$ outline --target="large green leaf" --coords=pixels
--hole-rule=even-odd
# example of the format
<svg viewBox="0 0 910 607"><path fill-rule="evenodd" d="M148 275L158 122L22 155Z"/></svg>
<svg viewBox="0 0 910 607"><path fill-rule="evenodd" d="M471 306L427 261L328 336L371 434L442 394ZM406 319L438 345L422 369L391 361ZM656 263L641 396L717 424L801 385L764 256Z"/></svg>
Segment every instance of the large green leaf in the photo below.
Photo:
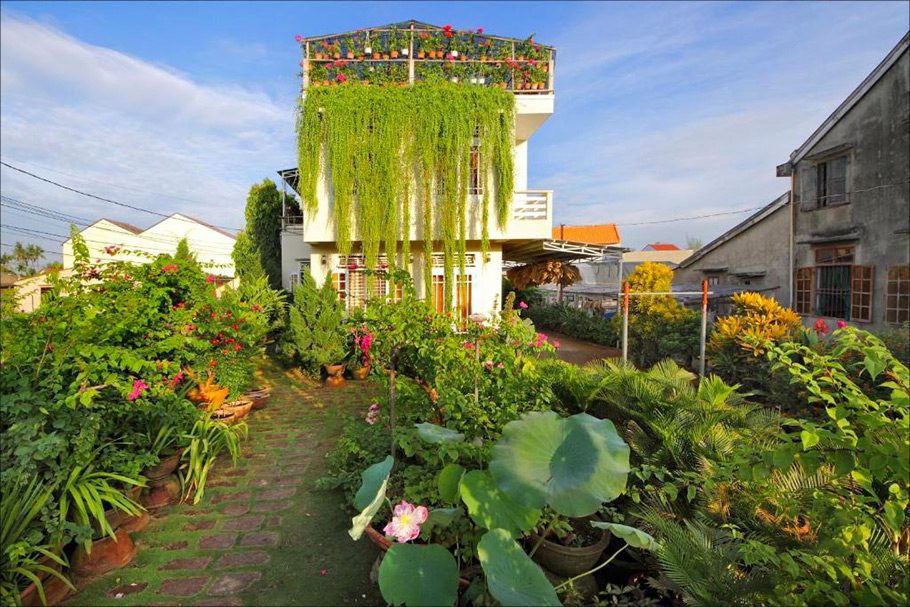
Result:
<svg viewBox="0 0 910 607"><path fill-rule="evenodd" d="M379 586L383 597L390 605L406 605L410 607L427 606L444 606L453 605L457 599L458 577L458 567L454 556L439 544L419 545L395 543L391 546L383 559L379 571Z"/></svg>
<svg viewBox="0 0 910 607"><path fill-rule="evenodd" d="M372 502L380 486L389 475L394 461L390 454L382 461L369 467L361 473L362 483L354 498L354 505L359 510L363 510L366 506Z"/></svg>
<svg viewBox="0 0 910 607"><path fill-rule="evenodd" d="M542 511L538 508L528 508L515 502L497 488L489 472L476 470L465 473L460 485L461 496L473 521L479 526L489 529L501 528L507 531L513 538L533 528L539 519Z"/></svg>
<svg viewBox="0 0 910 607"><path fill-rule="evenodd" d="M477 554L486 577L489 590L493 597L505 607L516 606L557 606L561 605L554 589L539 566L533 562L505 529L493 529L484 534L477 547Z"/></svg>
<svg viewBox="0 0 910 607"><path fill-rule="evenodd" d="M447 428L430 423L419 423L415 425L419 435L424 441L435 444L449 442L462 442L464 439L464 434L452 430Z"/></svg>
<svg viewBox="0 0 910 607"><path fill-rule="evenodd" d="M660 547L656 540L650 535L636 528L615 523L596 521L591 521L592 526L610 531L613 535L622 539L630 546L651 551L655 551Z"/></svg>
<svg viewBox="0 0 910 607"><path fill-rule="evenodd" d="M604 502L612 501L625 490L629 467L629 448L619 435L611 421L598 419L583 413L563 419L551 411L529 413L505 426L502 438L492 447L492 458L489 468L499 488L515 501L528 507L540 508L547 504L561 514L572 517L587 516L597 511Z"/></svg>
<svg viewBox="0 0 910 607"><path fill-rule="evenodd" d="M442 499L453 504L459 500L459 485L465 472L465 468L458 464L450 463L445 466L439 473L437 481L439 492Z"/></svg>
<svg viewBox="0 0 910 607"><path fill-rule="evenodd" d="M444 508L431 510L426 521L421 527L420 531L422 539L428 540L431 536L433 530L438 527L443 528L448 527L458 516L463 516L463 512L459 506L455 508Z"/></svg>
<svg viewBox="0 0 910 607"><path fill-rule="evenodd" d="M386 478L381 483L373 499L359 514L352 518L352 526L348 532L351 538L356 541L359 540L367 526L369 526L373 518L381 507L385 500L388 478Z"/></svg>

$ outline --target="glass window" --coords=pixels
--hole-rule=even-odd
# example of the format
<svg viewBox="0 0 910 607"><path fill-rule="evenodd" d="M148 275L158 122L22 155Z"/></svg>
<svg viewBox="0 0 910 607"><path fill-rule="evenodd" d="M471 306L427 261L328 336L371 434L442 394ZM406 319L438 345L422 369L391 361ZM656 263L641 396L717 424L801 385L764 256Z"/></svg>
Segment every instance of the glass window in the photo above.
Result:
<svg viewBox="0 0 910 607"><path fill-rule="evenodd" d="M821 163L816 166L816 207L822 208L835 204L847 202L846 189L847 156L841 156Z"/></svg>
<svg viewBox="0 0 910 607"><path fill-rule="evenodd" d="M910 321L910 265L892 267L888 268L887 287L885 297L885 322L896 324Z"/></svg>

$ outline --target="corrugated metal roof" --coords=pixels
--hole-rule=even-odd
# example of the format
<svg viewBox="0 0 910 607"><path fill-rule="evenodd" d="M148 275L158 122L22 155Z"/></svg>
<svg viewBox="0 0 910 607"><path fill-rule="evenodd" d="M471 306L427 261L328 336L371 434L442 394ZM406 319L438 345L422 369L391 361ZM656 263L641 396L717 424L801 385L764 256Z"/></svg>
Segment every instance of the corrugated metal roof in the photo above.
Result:
<svg viewBox="0 0 910 607"><path fill-rule="evenodd" d="M618 227L614 224L599 224L595 225L561 225L552 229L552 235L553 239L563 240L581 243L610 245L619 244L621 241Z"/></svg>

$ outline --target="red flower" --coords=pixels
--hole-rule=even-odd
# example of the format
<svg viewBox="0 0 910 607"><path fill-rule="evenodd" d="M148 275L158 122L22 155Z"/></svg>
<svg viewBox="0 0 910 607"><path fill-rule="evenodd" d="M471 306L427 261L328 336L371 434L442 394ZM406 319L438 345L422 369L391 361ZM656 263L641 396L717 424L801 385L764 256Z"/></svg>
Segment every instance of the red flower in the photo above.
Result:
<svg viewBox="0 0 910 607"><path fill-rule="evenodd" d="M476 31L478 35L479 34L483 34L484 32L484 28L482 27L478 27Z"/></svg>
<svg viewBox="0 0 910 607"><path fill-rule="evenodd" d="M450 31L452 30L452 26L448 24L443 26L443 30L446 31Z"/></svg>
<svg viewBox="0 0 910 607"><path fill-rule="evenodd" d="M171 264L167 265L162 268L162 272L168 273L169 272L174 272L178 271L178 266L175 264Z"/></svg>
<svg viewBox="0 0 910 607"><path fill-rule="evenodd" d="M212 345L216 345L221 342L217 339L213 339L209 341Z"/></svg>
<svg viewBox="0 0 910 607"><path fill-rule="evenodd" d="M211 360L209 364L211 367L217 366L218 363L217 360Z"/></svg>
<svg viewBox="0 0 910 607"><path fill-rule="evenodd" d="M347 266L348 271L349 270L356 270L360 267L355 263L352 263Z"/></svg>
<svg viewBox="0 0 910 607"><path fill-rule="evenodd" d="M216 281L216 277L213 275L210 274L206 276L206 282L208 283L212 283Z"/></svg>
<svg viewBox="0 0 910 607"><path fill-rule="evenodd" d="M242 348L243 347L239 344L237 344L234 346L234 350L237 351L241 350Z"/></svg>
<svg viewBox="0 0 910 607"><path fill-rule="evenodd" d="M258 304L254 304L251 306L251 310L255 311L259 311L261 308Z"/></svg>
<svg viewBox="0 0 910 607"><path fill-rule="evenodd" d="M342 83L346 82L346 77L344 74L340 73L336 76L336 81L340 83Z"/></svg>
<svg viewBox="0 0 910 607"><path fill-rule="evenodd" d="M830 329L827 324L822 318L818 318L813 327L813 329L819 336L824 335L830 332Z"/></svg>
<svg viewBox="0 0 910 607"><path fill-rule="evenodd" d="M444 35L446 38L450 38L454 36L453 35L452 31L448 30L447 29L444 33Z"/></svg>
<svg viewBox="0 0 910 607"><path fill-rule="evenodd" d="M233 330L239 330L239 326L237 324L233 324L232 327Z"/></svg>

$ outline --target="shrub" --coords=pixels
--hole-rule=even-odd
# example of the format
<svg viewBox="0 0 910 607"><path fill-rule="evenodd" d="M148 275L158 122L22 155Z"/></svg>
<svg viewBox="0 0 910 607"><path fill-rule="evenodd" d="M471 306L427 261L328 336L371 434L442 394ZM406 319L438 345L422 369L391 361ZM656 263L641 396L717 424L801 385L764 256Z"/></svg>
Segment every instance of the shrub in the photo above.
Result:
<svg viewBox="0 0 910 607"><path fill-rule="evenodd" d="M344 306L332 286L331 277L327 277L322 287L317 287L315 281L309 273L304 272L293 294L293 302L289 309L288 331L285 352L311 374L318 374L322 365L340 363L344 355L343 345L346 336L342 324L344 317Z"/></svg>
<svg viewBox="0 0 910 607"><path fill-rule="evenodd" d="M550 304L536 304L529 307L527 314L538 328L555 331L574 338L609 346L616 346L618 338L614 325L608 321L585 310L572 307L564 302Z"/></svg>

